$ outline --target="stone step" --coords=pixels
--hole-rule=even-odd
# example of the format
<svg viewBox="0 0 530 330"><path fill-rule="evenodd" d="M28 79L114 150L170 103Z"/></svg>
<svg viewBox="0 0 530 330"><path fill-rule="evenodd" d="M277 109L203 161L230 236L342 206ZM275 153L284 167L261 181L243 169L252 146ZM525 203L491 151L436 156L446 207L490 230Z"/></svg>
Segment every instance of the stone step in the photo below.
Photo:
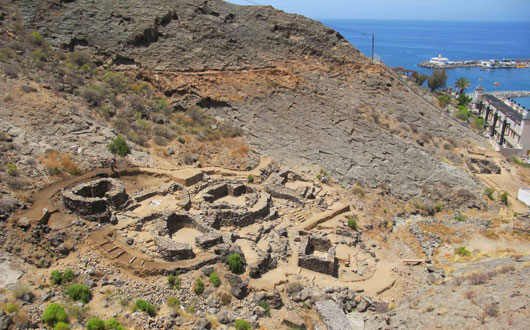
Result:
<svg viewBox="0 0 530 330"><path fill-rule="evenodd" d="M115 256L115 259L117 259L121 256L127 252L123 250L119 253L117 253L119 254Z"/></svg>
<svg viewBox="0 0 530 330"><path fill-rule="evenodd" d="M110 253L115 250L118 249L118 246L114 246L106 251L109 253Z"/></svg>

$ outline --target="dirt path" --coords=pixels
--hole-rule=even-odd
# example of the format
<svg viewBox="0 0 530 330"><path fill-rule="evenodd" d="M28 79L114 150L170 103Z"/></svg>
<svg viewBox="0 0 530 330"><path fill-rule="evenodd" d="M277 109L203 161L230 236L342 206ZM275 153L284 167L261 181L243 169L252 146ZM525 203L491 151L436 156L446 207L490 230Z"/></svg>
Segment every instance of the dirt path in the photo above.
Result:
<svg viewBox="0 0 530 330"><path fill-rule="evenodd" d="M42 216L44 207L53 212L55 208L51 203L52 197L58 192L67 187L90 180L101 175L112 176L113 174L110 168L98 168L79 176L75 176L64 180L58 181L38 191L32 196L34 201L33 205L27 210L15 217L15 221L23 217L27 218L31 221L36 221ZM138 168L127 168L119 171L118 173L124 173L133 170Z"/></svg>
<svg viewBox="0 0 530 330"><path fill-rule="evenodd" d="M164 169L159 169L136 167L132 167L120 169L115 173L109 168L101 168L95 169L80 176L71 177L54 183L38 191L32 196L34 201L30 208L21 212L13 217L14 222L23 217L27 218L32 222L39 220L43 214L43 209L47 208L50 212L56 210L51 201L54 195L63 189L78 184L85 182L100 176L107 176L114 177L139 175L143 173L164 175L168 176L177 181L181 181L182 179L191 177L197 173L217 174L225 176L241 176L245 177L251 174L255 176L260 176L260 169L264 168L270 164L272 160L271 158L261 158L258 167L249 171L239 171L231 170L215 167L209 167L201 169L194 168Z"/></svg>

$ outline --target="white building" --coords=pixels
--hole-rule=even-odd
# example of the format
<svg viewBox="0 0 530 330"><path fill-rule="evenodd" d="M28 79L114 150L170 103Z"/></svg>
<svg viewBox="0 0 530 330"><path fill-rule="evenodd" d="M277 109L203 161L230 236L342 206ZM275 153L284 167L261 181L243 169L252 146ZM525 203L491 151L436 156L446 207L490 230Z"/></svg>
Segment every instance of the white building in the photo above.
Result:
<svg viewBox="0 0 530 330"><path fill-rule="evenodd" d="M449 59L444 57L443 58L441 54L439 54L438 57L434 57L430 59L430 63L437 64L447 64L449 61Z"/></svg>
<svg viewBox="0 0 530 330"><path fill-rule="evenodd" d="M472 109L479 117L484 119L485 129L495 148L505 156L509 158L513 156L524 157L530 157L530 111L522 107L507 99L501 99L489 94L484 93L484 89L479 85L475 90L475 92L472 103Z"/></svg>

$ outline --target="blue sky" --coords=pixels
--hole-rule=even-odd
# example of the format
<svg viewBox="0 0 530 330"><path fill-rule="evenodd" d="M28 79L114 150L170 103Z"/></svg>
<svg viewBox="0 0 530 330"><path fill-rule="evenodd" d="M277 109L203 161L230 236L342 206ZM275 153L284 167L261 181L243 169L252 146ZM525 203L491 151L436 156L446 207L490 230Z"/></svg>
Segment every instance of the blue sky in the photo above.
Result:
<svg viewBox="0 0 530 330"><path fill-rule="evenodd" d="M300 14L315 19L337 18L350 19L385 19L416 20L421 19L425 20L480 21L523 21L530 22L530 0L404 0L247 0L224 0L232 3L248 5L252 3L263 5L269 5L287 12Z"/></svg>

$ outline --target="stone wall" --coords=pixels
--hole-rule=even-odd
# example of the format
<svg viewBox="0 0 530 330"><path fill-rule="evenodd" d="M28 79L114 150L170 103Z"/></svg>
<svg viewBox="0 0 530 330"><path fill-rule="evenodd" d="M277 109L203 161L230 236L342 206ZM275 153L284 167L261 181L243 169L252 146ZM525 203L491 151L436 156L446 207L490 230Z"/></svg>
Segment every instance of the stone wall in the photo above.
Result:
<svg viewBox="0 0 530 330"><path fill-rule="evenodd" d="M226 183L222 183L214 186L208 189L204 192L203 199L208 202L212 202L218 199L228 195L228 186Z"/></svg>
<svg viewBox="0 0 530 330"><path fill-rule="evenodd" d="M64 206L75 214L92 221L105 222L109 221L112 215L112 208L118 209L124 206L130 198L125 191L125 186L118 180L109 178L105 178L78 185L71 189L66 189L62 191L62 201Z"/></svg>
<svg viewBox="0 0 530 330"><path fill-rule="evenodd" d="M270 209L272 202L270 195L266 194L262 194L255 205L249 209L245 207L241 207L237 208L229 209L218 210L215 216L217 224L221 226L231 226L244 227L256 222L256 221L264 218L270 214Z"/></svg>
<svg viewBox="0 0 530 330"><path fill-rule="evenodd" d="M167 237L160 236L154 232L152 232L155 243L158 249L161 256L164 260L171 261L176 261L180 260L191 259L195 257L194 253L191 246L187 244L176 242Z"/></svg>
<svg viewBox="0 0 530 330"><path fill-rule="evenodd" d="M298 262L298 266L306 269L337 277L338 275L338 261L336 257L336 252L335 247L332 246L330 240L326 238L317 236L310 236L302 239L299 246ZM322 257L313 254L315 250L323 252L326 252L326 256ZM329 246L326 250L325 248Z"/></svg>

